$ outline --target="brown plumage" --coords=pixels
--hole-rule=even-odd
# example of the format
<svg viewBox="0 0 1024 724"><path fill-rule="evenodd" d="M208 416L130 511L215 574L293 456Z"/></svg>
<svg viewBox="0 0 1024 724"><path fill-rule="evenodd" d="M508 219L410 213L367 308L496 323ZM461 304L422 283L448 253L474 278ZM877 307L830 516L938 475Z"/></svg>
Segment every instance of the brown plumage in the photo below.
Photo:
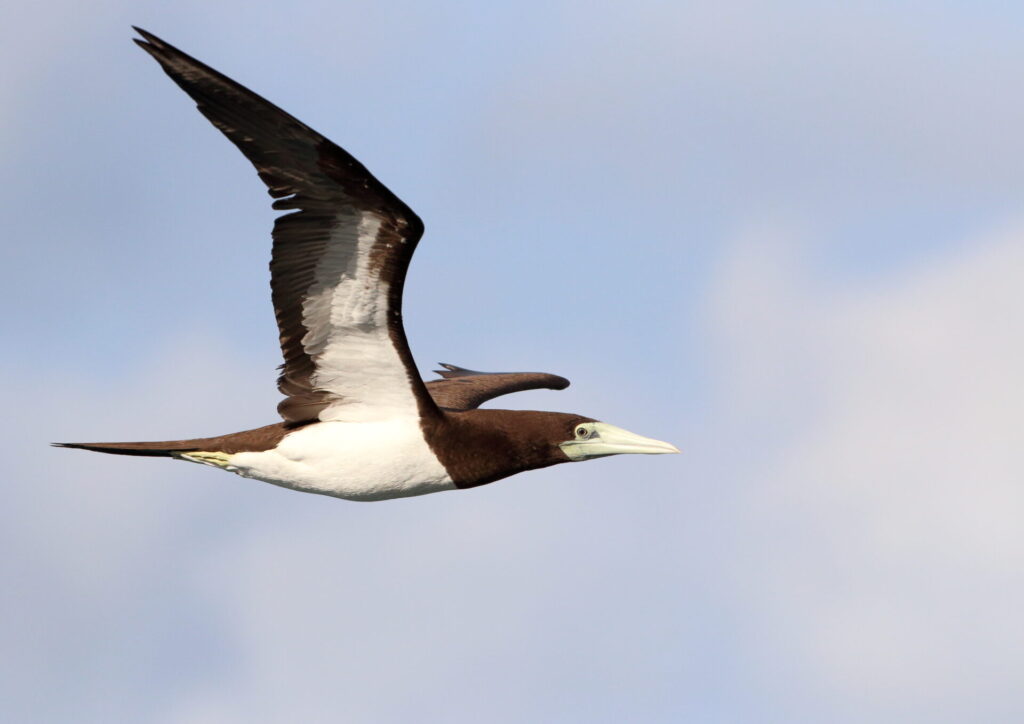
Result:
<svg viewBox="0 0 1024 724"><path fill-rule="evenodd" d="M592 418L569 413L491 409L471 409L463 411L446 411L440 420L423 421L425 438L451 476L458 488L471 488L498 480L523 471L537 469L570 461L557 444L572 438L575 426L582 422L593 422Z"/></svg>
<svg viewBox="0 0 1024 724"><path fill-rule="evenodd" d="M274 448L288 433L303 426L303 424L276 423L255 429L213 437L182 440L143 442L54 443L56 447L74 448L113 454L141 456L169 457L176 453L193 452L197 451L230 453L243 452L257 452Z"/></svg>
<svg viewBox="0 0 1024 724"><path fill-rule="evenodd" d="M341 268L355 267L355 247L330 242L339 227L357 227L363 214L381 223L365 279L387 295L389 335L402 360L423 414L436 414L436 409L415 369L402 326L401 305L405 273L424 228L420 218L349 153L274 104L152 34L135 27L144 39L134 41L156 59L169 77L197 102L197 108L248 158L274 200L273 209L291 211L276 220L272 234L271 289L284 361L277 385L286 398L277 409L286 422L311 421L338 397L311 382L316 366L315 356L327 340L311 343L308 314L303 301L328 283L317 277L318 264L329 248Z"/></svg>
<svg viewBox="0 0 1024 724"><path fill-rule="evenodd" d="M358 500L379 500L482 485L528 469L615 454L678 452L673 446L571 413L478 409L481 404L498 396L529 389L565 389L570 381L556 375L534 372L484 373L444 364L439 379L424 383L417 371L402 324L402 294L408 266L424 228L420 218L346 151L265 99L146 31L136 28L143 38L136 41L197 104L198 110L250 160L274 200L272 208L287 212L275 220L270 268L272 297L284 360L277 386L286 397L277 408L284 421L251 430L213 437L155 442L63 443L58 446L124 455L179 457L294 489Z"/></svg>
<svg viewBox="0 0 1024 724"><path fill-rule="evenodd" d="M451 409L466 410L475 408L484 402L499 396L515 392L542 388L560 390L567 388L570 383L566 378L548 373L529 372L509 373L487 373L469 370L452 365L442 363L443 370L434 370L444 379L429 381L426 385L430 394L438 406Z"/></svg>
<svg viewBox="0 0 1024 724"><path fill-rule="evenodd" d="M438 406L452 412L471 411L489 399L519 391L544 388L560 390L569 386L569 380L553 374L532 372L518 373L484 373L442 363L443 370L437 370L444 378L427 382L426 387ZM58 446L125 455L168 457L176 453L200 451L229 453L265 451L276 447L285 436L309 423L281 422L250 430L220 436L184 440L137 442L53 443ZM452 439L467 429L465 420L479 420L488 429L475 437L481 441L485 439L514 438L513 421L523 422L520 411L478 411L480 413L513 413L509 416L482 414L467 417L445 413L431 420L428 434L438 441ZM479 463L472 463L472 446L467 439L462 445L462 452L454 457L467 479L475 479L482 474ZM528 446L524 443L516 446L515 456L532 459L537 456L524 453ZM559 417L559 436L574 424ZM560 415L562 413L528 413L539 416ZM565 419L590 420L579 416L567 415Z"/></svg>

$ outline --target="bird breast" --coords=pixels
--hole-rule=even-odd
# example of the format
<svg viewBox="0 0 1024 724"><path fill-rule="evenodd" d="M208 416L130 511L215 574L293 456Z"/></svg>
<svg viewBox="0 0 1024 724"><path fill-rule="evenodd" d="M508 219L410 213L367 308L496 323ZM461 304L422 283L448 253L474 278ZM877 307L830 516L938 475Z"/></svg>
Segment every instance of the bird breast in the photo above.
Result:
<svg viewBox="0 0 1024 724"><path fill-rule="evenodd" d="M333 421L311 424L286 435L275 448L261 452L245 452L232 455L228 469L241 475L297 490L323 494L352 500L369 501L426 494L455 488L451 478L425 440L417 417L404 417L385 420L352 422Z"/></svg>

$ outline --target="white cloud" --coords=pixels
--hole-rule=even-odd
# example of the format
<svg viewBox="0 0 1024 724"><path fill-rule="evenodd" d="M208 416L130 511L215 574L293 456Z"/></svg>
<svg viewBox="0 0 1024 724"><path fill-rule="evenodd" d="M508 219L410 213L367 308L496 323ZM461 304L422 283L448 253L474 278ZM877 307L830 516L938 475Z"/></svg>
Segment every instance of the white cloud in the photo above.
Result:
<svg viewBox="0 0 1024 724"><path fill-rule="evenodd" d="M731 613L733 674L752 683L747 697L785 721L809 708L829 720L960 720L969 710L995 716L1022 704L1013 672L1023 664L1024 634L1017 615L1024 597L1020 418L1024 405L1017 379L1024 362L1021 233L1018 229L963 245L961 252L864 288L825 289L802 264L799 238L780 227L745 232L722 266L709 305L709 328L719 330L720 382L726 427L713 432L724 455L702 455L745 501L737 512L723 510L724 498L697 499L704 482L636 481L628 476L641 461L595 463L532 474L483 490L366 507L302 496L196 467L53 451L45 469L25 457L13 458L19 487L9 498L6 533L23 553L6 563L23 596L6 607L6 620L26 622L6 639L25 656L8 683L29 692L57 655L68 667L61 680L82 719L103 719L103 712L161 712L168 721L256 720L297 713L313 720L327 708L344 707L349 716L399 721L425 706L458 716L515 721L555 708L568 716L584 694L620 713L655 692L658 716L666 716L679 692L661 691L655 672L682 670L691 683L708 655L698 631L714 620L709 598ZM271 408L270 371L250 370L211 339L179 340L118 391L31 376L11 408L25 411L12 449L29 449L84 423L71 411L97 412L89 427L186 435L197 420L211 432L248 423L230 416ZM135 698L103 708L86 693L115 679ZM162 705L144 679L159 675L169 693ZM701 522L694 511L711 501L717 520ZM708 535L731 527L731 547ZM454 680L464 688L457 702L445 695ZM703 457L691 439L688 456Z"/></svg>
<svg viewBox="0 0 1024 724"><path fill-rule="evenodd" d="M110 323L68 322L66 312L94 301L54 278L67 269L99 297L119 285L161 287L132 263L114 275L122 243L137 244L178 275L156 228L214 255L214 235L125 220L140 189L213 179L155 173L163 149L146 134L132 157L139 184L80 183L70 168L95 168L94 144L79 143L88 99L107 104L118 73L138 74L136 102L103 120L110 148L127 143L132 108L161 134L149 97L172 98L197 128L202 121L155 74L128 44L126 20L137 21L215 62L309 120L333 117L381 131L382 162L415 168L422 138L403 132L392 142L366 88L404 109L423 139L448 129L460 151L425 144L430 176L443 167L460 234L473 234L467 278L507 243L472 215L501 220L482 199L492 190L497 207L552 249L635 247L636 273L600 274L632 260L596 252L594 267L547 264L553 278L588 277L597 290L632 279L672 281L651 295L691 294L677 277L714 231L765 198L824 217L822 194L860 220L878 206L944 208L937 187L959 204L979 198L979 217L1018 198L1021 102L1012 92L1022 56L993 23L946 13L886 7L884 20L862 10L739 3L560 9L540 23L468 22L461 7L440 16L451 32L423 32L419 9L392 24L394 9L338 24L353 8L283 8L230 29L215 15L123 19L119 3L90 19L69 13L4 46L27 72L5 91L4 134L43 132L34 142L7 144L29 160L12 189L63 188L34 205L10 195L12 223L26 223L15 248L38 256L18 277L50 280L12 298L12 309L32 300L29 334L13 353L27 358L65 342L53 368L10 368L5 425L8 492L0 512L4 593L4 712L12 719L221 721L296 718L407 721L426 712L479 721L774 720L1017 720L1022 643L1021 424L1022 235L1016 231L977 240L946 257L868 287L828 289L799 261L806 252L787 224L749 229L726 261L709 302L709 329L720 330L716 399L694 410L675 388L653 396L684 362L653 347L671 332L665 318L625 344L596 338L605 363L573 351L573 388L538 405L636 414L637 430L680 443L687 454L670 460L611 460L533 473L478 491L370 506L302 496L195 466L46 450L49 439L212 434L273 420L272 369L253 369L212 337L172 341L135 377L107 385L70 377L76 349L150 343L127 340L120 308L90 315ZM500 343L526 359L580 344L533 326L552 316L547 305L494 314L527 277L507 271L484 288L492 312L476 320L463 302L477 290L455 270L444 333L499 360ZM270 27L288 38L335 38L297 50L322 58L321 74L253 50ZM54 197L117 220L116 234L90 216L52 212ZM161 293L132 304L147 315L181 311ZM493 316L523 327L499 342L479 332ZM434 105L396 97L392 76L437 98ZM639 423L657 414L690 429L680 438ZM91 267L53 256L63 239L86 253ZM564 233L537 220L546 203L573 228ZM426 275L440 213L413 276ZM482 166L464 190L457 159ZM473 96L436 89L439 77L452 87L487 88ZM486 97L495 99L490 118L473 116ZM25 114L43 98L57 111ZM911 212L902 227L921 234ZM39 320L48 299L58 312Z"/></svg>
<svg viewBox="0 0 1024 724"><path fill-rule="evenodd" d="M190 682L195 673L178 665L190 655L175 639L194 624L201 632L207 625L195 618L202 605L190 583L189 571L231 522L217 517L246 503L233 500L233 479L211 481L201 468L165 460L121 458L47 447L48 442L90 439L162 439L228 431L268 422L266 398L273 399L273 370L255 371L212 338L194 337L167 339L153 359L131 374L107 382L71 377L42 360L32 368L9 361L2 374L17 382L4 399L10 412L3 425L6 490L0 517L0 575L8 584L0 601L0 634L10 655L4 658L2 684L5 717L20 721L137 719ZM215 633L204 649L204 659L213 659L219 649ZM161 692L154 692L147 682L154 676L163 682ZM207 674L217 663L203 660Z"/></svg>
<svg viewBox="0 0 1024 724"><path fill-rule="evenodd" d="M742 699L717 713L756 706L763 720L956 721L976 711L992 719L1023 705L1014 674L1024 662L1024 630L1021 624L1024 491L1019 488L1021 391L1014 384L1024 359L1022 296L1016 285L1024 268L1020 229L979 239L959 253L862 288L825 289L801 263L800 238L779 228L745 232L722 266L708 310L719 341L726 432L743 455L702 456L743 502L730 513L722 496L708 529L695 518L701 495L689 482L670 503L677 528L662 526L649 501L638 501L637 513L654 534L661 559L631 530L626 545L611 530L590 530L581 511L600 511L601 524L621 519L638 488L616 496L614 467L571 468L601 488L602 501L586 498L586 490L526 478L483 491L375 506L310 506L302 520L262 516L210 554L196 584L220 610L239 662L234 675L197 687L169 714L169 721L278 718L288 712L311 718L343 701L347 716L400 721L419 710L511 721L537 715L566 692L613 692L606 701L638 707L662 651L691 683L703 662L726 654L703 649L700 633L716 618L708 599L728 612L733 676L750 687ZM665 717L687 685L660 700L655 715ZM439 696L453 681L461 688L457 701ZM649 616L650 630L630 619ZM515 485L537 485L526 496Z"/></svg>
<svg viewBox="0 0 1024 724"><path fill-rule="evenodd" d="M711 321L722 329L723 385L737 384L730 414L766 427L774 416L773 442L743 473L748 557L737 565L737 578L749 618L747 633L767 688L795 702L812 694L830 702L830 721L899 720L989 720L1024 706L1017 673L1024 667L1024 567L1024 425L1024 387L1020 383L1024 352L1024 228L1019 227L963 245L959 252L869 289L823 289L794 261L793 244L777 231L738 243L720 277Z"/></svg>

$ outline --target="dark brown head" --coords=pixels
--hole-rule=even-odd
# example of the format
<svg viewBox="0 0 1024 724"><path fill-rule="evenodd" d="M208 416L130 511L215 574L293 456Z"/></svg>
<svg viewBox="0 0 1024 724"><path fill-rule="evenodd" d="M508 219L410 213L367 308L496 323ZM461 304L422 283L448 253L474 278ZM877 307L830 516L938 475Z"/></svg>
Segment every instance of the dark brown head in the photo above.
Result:
<svg viewBox="0 0 1024 724"><path fill-rule="evenodd" d="M671 453L680 452L670 444L646 438L584 416L568 413L508 410L474 409L460 412L446 411L442 419L425 423L425 432L428 442L458 487L463 488L478 486L524 471L562 463L626 453Z"/></svg>

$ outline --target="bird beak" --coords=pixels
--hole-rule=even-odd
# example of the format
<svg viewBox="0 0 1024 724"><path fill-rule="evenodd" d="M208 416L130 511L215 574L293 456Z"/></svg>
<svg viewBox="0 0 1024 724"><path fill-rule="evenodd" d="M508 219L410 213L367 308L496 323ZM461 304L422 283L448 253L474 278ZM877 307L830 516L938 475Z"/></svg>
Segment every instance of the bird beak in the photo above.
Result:
<svg viewBox="0 0 1024 724"><path fill-rule="evenodd" d="M605 423L593 423L591 435L585 439L576 439L560 443L559 447L573 462L597 457L620 454L658 454L679 453L679 449L669 443L641 436L621 428Z"/></svg>

